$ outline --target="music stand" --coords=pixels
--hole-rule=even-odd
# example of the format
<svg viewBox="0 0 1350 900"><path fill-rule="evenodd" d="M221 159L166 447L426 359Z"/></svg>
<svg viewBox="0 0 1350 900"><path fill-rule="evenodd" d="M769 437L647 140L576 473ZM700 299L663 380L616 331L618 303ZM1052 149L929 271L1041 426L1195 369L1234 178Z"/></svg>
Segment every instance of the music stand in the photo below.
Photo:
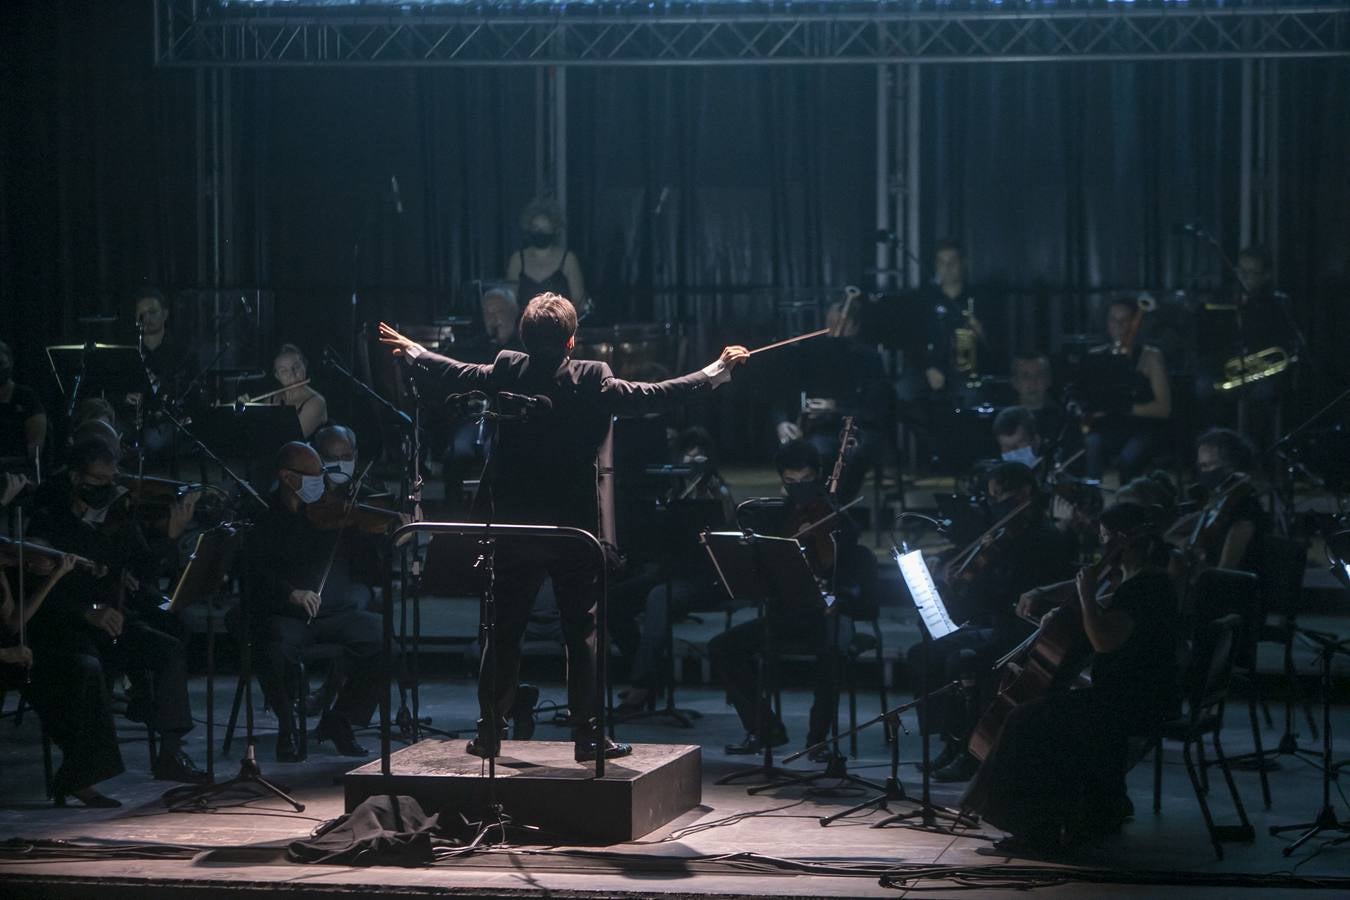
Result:
<svg viewBox="0 0 1350 900"><path fill-rule="evenodd" d="M148 397L151 390L144 363L137 348L133 346L96 343L91 341L83 344L55 345L46 347L49 364L58 387L67 398L67 415L73 415L74 407L81 397L96 394L106 394L119 399L136 392Z"/></svg>
<svg viewBox="0 0 1350 900"><path fill-rule="evenodd" d="M212 601L229 574L234 554L238 547L241 532L231 523L223 523L199 534L195 547L171 595L169 612L176 614L189 607L199 604L205 607L207 646L206 657L207 671L206 694L206 740L207 744L206 767L209 782L214 784L214 732L215 616ZM182 790L177 788L165 793L165 799L169 802L169 795Z"/></svg>
<svg viewBox="0 0 1350 900"><path fill-rule="evenodd" d="M825 603L812 572L796 539L761 535L751 531L705 532L700 537L729 596L736 601L754 600L765 626L763 644L760 655L756 702L759 716L765 707L764 698L772 687L765 675L776 670L776 652L773 636L777 622L803 615L818 615ZM806 783L822 778L846 780L878 790L883 787L845 772L842 756L834 755L828 768L824 772L803 774L774 766L772 746L765 731L768 723L756 722L756 731L763 743L763 758L760 766L725 776L716 783L728 784L743 778L761 775L769 779L768 783L749 788L747 793L757 793L771 788Z"/></svg>

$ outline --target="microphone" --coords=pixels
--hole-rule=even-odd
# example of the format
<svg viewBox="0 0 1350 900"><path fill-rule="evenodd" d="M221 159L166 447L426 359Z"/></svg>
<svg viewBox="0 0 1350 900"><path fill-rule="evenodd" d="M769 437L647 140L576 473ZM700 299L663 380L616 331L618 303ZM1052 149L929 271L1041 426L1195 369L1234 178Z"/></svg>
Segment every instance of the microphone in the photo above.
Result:
<svg viewBox="0 0 1350 900"><path fill-rule="evenodd" d="M542 394L534 395L525 395L505 391L501 391L496 395L500 401L519 404L527 409L548 410L553 410L553 401L548 397Z"/></svg>
<svg viewBox="0 0 1350 900"><path fill-rule="evenodd" d="M941 533L949 533L953 523L953 519L942 517L934 517L923 514L910 512L900 513L897 521L908 519L917 519L927 523L934 527Z"/></svg>
<svg viewBox="0 0 1350 900"><path fill-rule="evenodd" d="M390 179L391 197L397 214L401 215L404 211L398 182L396 175L391 175Z"/></svg>
<svg viewBox="0 0 1350 900"><path fill-rule="evenodd" d="M238 299L246 315L252 316L254 313L254 307L245 296L240 295Z"/></svg>

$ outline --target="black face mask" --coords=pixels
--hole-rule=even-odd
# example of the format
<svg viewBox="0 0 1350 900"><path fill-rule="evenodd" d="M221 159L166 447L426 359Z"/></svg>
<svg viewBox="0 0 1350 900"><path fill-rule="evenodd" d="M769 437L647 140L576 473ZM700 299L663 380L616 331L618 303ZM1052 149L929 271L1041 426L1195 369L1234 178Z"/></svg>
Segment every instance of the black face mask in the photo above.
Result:
<svg viewBox="0 0 1350 900"><path fill-rule="evenodd" d="M554 233L549 231L543 231L531 230L526 233L527 243L534 248L541 249L548 248L554 244L556 239Z"/></svg>
<svg viewBox="0 0 1350 900"><path fill-rule="evenodd" d="M107 508L115 498L116 486L112 484L95 485L87 484L82 484L77 487L77 495L81 501L94 510L101 510Z"/></svg>
<svg viewBox="0 0 1350 900"><path fill-rule="evenodd" d="M789 500L797 507L804 507L808 505L820 495L820 483L816 481L803 482L786 484L785 489Z"/></svg>
<svg viewBox="0 0 1350 900"><path fill-rule="evenodd" d="M1230 475L1230 470L1222 467L1205 472L1198 472L1196 482L1210 494L1217 490Z"/></svg>

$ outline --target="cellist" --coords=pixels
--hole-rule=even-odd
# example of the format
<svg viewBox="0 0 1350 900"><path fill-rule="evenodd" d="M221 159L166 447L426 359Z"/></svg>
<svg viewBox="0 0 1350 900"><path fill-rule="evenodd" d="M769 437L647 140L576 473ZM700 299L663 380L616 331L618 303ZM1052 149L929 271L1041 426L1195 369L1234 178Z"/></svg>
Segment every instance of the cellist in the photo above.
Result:
<svg viewBox="0 0 1350 900"><path fill-rule="evenodd" d="M1156 509L1122 502L1103 511L1100 528L1102 544L1116 549L1119 584L1109 599L1100 599L1096 566L1080 570L1071 601L1081 610L1083 630L1093 654L1091 687L1046 694L1013 708L962 801L962 808L1011 835L995 846L1003 852L1054 856L1067 842L1116 831L1133 812L1124 788L1128 737L1153 733L1159 720L1175 711L1178 701L1176 657L1178 609L1172 582L1165 571L1166 551L1155 520Z"/></svg>
<svg viewBox="0 0 1350 900"><path fill-rule="evenodd" d="M935 688L960 679L967 689L937 698L930 704L933 717L929 731L943 734L947 743L933 762L934 779L943 782L964 781L972 776L979 763L966 752L966 737L989 686L980 675L988 672L993 662L1030 634L1030 627L1014 615L1014 604L1021 593L1033 587L1063 579L1072 573L1073 540L1048 521L1039 502L1037 480L1031 469L1019 462L1005 462L990 470L986 487L992 521L997 524L981 540L950 560L936 576L954 620L963 622L962 628L928 645L926 682L915 675L910 683ZM907 653L908 672L917 674L923 658L922 644L915 644Z"/></svg>

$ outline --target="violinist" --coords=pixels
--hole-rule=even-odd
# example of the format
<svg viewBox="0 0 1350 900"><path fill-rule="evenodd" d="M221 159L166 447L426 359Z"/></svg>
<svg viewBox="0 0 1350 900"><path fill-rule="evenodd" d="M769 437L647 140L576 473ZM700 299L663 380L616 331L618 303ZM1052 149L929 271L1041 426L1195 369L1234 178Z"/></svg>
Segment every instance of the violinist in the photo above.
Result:
<svg viewBox="0 0 1350 900"><path fill-rule="evenodd" d="M1114 382L1109 408L1094 410L1085 418L1084 446L1086 451L1085 474L1088 479L1100 481L1109 464L1118 467L1122 483L1143 472L1165 437L1164 423L1172 416L1171 390L1164 355L1161 349L1144 343L1139 336L1140 324L1146 307L1132 297L1112 299L1108 306L1106 324L1110 343L1093 348L1090 355L1101 361L1117 360L1119 364L1109 368Z"/></svg>
<svg viewBox="0 0 1350 900"><path fill-rule="evenodd" d="M993 432L1003 461L1021 463L1039 474L1044 456L1043 441L1034 413L1023 406L1011 406L1000 410L993 421Z"/></svg>
<svg viewBox="0 0 1350 900"><path fill-rule="evenodd" d="M877 575L875 557L857 543L857 531L845 517L812 530L799 539L818 579L834 592L834 603L813 614L790 619L771 615L775 647L819 655L806 746L825 740L834 718L839 689L837 668L825 663L832 655L828 642L833 635L844 647L852 637L852 619L875 616ZM747 733L745 741L730 752L758 753L766 743L776 747L788 742L787 731L765 695L757 694L755 656L763 647L769 622L759 618L737 625L711 639L708 649L714 671L721 676L729 699ZM774 532L790 536L831 513L820 455L813 446L801 440L785 443L774 458L786 498L783 522ZM840 628L826 628L828 616L839 616Z"/></svg>
<svg viewBox="0 0 1350 900"><path fill-rule="evenodd" d="M30 589L21 609L11 587L12 581L17 583L17 574L12 580L4 570L18 564L17 550L6 547L6 553L0 554L0 664L28 668L32 666L33 659L30 646L16 642L25 625L40 608L54 586L75 567L76 557L71 554L62 554L57 551L51 556L34 557L26 554L25 562L31 572L37 575L46 574L45 578Z"/></svg>
<svg viewBox="0 0 1350 900"><path fill-rule="evenodd" d="M324 498L306 508L310 522L320 528L337 528L341 530L340 548L333 565L334 570L345 567L347 572L329 577L347 578L353 588L350 598L336 598L328 609L330 613L347 606L349 600L359 608L367 608L373 586L382 582L386 533L410 521L410 517L393 509L361 502L357 494L366 486L364 481L358 484L356 472L359 459L356 433L345 425L329 424L316 431L311 444L319 454L323 466L326 484Z"/></svg>
<svg viewBox="0 0 1350 900"><path fill-rule="evenodd" d="M986 488L992 522L1008 522L950 561L972 560L963 570L955 571L950 563L940 567L936 576L954 619L964 622L958 630L927 645L927 685L934 687L960 680L964 691L946 694L927 705L931 708L930 732L943 734L947 743L932 763L935 780L942 782L966 781L979 765L966 750L966 740L982 699L991 691L990 664L1026 637L1030 627L1015 615L1014 604L1022 593L1037 585L1059 581L1071 571L1074 540L1048 522L1039 504L1037 482L1031 469L1020 462L1004 462L990 471ZM916 644L907 651L908 672L917 673L924 659L922 644ZM914 677L915 690L924 680Z"/></svg>
<svg viewBox="0 0 1350 900"><path fill-rule="evenodd" d="M1205 432L1196 441L1197 492L1211 506L1223 499L1222 510L1217 510L1211 525L1197 529L1194 515L1181 517L1166 534L1167 542L1195 551L1192 563L1221 568L1256 572L1261 555L1263 539L1269 528L1269 519L1249 481L1242 484L1242 476L1250 472L1255 462L1255 451L1245 437L1231 429L1215 428Z"/></svg>
<svg viewBox="0 0 1350 900"><path fill-rule="evenodd" d="M1116 831L1133 811L1125 790L1128 738L1154 733L1159 722L1174 711L1179 700L1176 664L1178 610L1176 595L1164 567L1166 556L1152 509L1132 504L1117 504L1102 512L1100 541L1117 558L1118 585L1109 599L1099 595L1097 567L1085 567L1078 576L1069 602L1081 611L1082 630L1093 654L1091 687L1048 693L1011 708L996 741L964 796L963 807L1011 836L995 846L1003 852L1054 855L1068 842Z"/></svg>
<svg viewBox="0 0 1350 900"><path fill-rule="evenodd" d="M27 632L34 656L31 695L34 706L64 757L54 779L54 798L59 806L71 795L87 806L118 806L119 802L96 791L94 785L123 771L105 673L110 669L127 673L132 687L127 706L127 718L145 722L160 735L160 751L151 769L156 779L202 784L206 777L182 749L184 737L193 727L187 689L186 651L175 624L142 591L155 583L167 549L166 541L152 545L132 520L113 527L105 523L117 491L117 459L104 443L88 440L72 447L58 500L37 509L29 534L52 546L100 564L101 570L78 569L64 576L32 618Z"/></svg>
<svg viewBox="0 0 1350 900"><path fill-rule="evenodd" d="M301 433L307 441L320 426L328 421L328 411L325 397L309 385L308 361L298 346L286 342L280 347L274 359L273 374L284 390L273 395L270 402L277 405L286 405L294 408L299 420Z"/></svg>
<svg viewBox="0 0 1350 900"><path fill-rule="evenodd" d="M323 712L313 736L316 741L331 740L340 755L358 757L368 753L356 740L352 729L368 725L384 685L381 658L383 625L379 616L359 607L346 565L335 548L344 530L341 518L317 523L310 510L323 500L326 488L323 465L318 453L308 445L292 441L281 448L276 459L277 481L268 512L259 517L247 537L245 548L249 594L249 623L259 655L259 677L278 719L276 758L282 762L300 761L296 730L299 726L286 685L301 649L316 643L341 644L346 651L341 662L343 679L332 706Z"/></svg>

